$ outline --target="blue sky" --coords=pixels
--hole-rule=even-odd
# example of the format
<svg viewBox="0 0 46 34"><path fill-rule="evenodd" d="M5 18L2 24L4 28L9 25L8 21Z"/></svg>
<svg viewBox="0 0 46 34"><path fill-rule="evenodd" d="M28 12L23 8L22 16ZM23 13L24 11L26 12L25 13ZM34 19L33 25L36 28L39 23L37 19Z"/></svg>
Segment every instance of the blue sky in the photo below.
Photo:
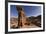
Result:
<svg viewBox="0 0 46 34"><path fill-rule="evenodd" d="M41 6L23 6L24 11L26 16L36 16L41 15ZM10 15L13 16L18 16L18 11L16 9L16 5L10 5Z"/></svg>

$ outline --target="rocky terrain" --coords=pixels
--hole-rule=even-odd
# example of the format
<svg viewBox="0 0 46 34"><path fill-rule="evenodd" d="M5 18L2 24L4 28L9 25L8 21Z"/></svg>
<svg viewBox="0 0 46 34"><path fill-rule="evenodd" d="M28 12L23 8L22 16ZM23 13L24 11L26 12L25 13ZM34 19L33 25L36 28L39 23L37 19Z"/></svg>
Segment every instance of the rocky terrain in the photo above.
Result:
<svg viewBox="0 0 46 34"><path fill-rule="evenodd" d="M27 19L28 23L23 24L26 25L20 28L32 28L41 27L41 15L40 15L36 17L33 16L29 17L27 17ZM16 29L14 28L19 28L18 25L18 18L12 17L11 16L10 23L11 28Z"/></svg>

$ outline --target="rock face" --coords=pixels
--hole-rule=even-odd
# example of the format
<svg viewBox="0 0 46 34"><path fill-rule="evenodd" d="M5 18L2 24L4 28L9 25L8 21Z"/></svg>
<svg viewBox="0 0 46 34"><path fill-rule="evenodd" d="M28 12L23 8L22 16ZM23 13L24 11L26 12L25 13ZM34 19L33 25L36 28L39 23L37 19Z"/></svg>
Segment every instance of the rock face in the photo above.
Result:
<svg viewBox="0 0 46 34"><path fill-rule="evenodd" d="M18 26L20 27L24 26L25 23L27 23L26 18L26 16L22 7L23 6L16 6L16 7L18 11Z"/></svg>

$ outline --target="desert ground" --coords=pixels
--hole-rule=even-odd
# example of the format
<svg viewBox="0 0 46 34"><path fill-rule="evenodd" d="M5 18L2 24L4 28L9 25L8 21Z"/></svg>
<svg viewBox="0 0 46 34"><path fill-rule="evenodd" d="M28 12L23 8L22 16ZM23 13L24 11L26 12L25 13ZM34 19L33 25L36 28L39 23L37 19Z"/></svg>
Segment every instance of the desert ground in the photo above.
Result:
<svg viewBox="0 0 46 34"><path fill-rule="evenodd" d="M36 17L32 16L33 17L27 17L27 19L28 23L26 23L21 27L20 28L30 28L34 28L41 27L41 15L40 15ZM12 17L11 16L10 23L10 27L13 29L19 28L18 24L19 22L18 23L18 18Z"/></svg>

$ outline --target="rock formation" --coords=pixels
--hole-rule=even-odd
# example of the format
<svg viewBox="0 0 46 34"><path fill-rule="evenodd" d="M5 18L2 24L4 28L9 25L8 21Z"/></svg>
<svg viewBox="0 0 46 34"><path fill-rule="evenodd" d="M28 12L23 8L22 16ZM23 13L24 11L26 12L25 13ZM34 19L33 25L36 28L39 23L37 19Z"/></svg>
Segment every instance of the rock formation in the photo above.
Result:
<svg viewBox="0 0 46 34"><path fill-rule="evenodd" d="M24 12L24 8L23 10L22 6L16 6L18 13L18 25L19 27L23 27L26 22L27 24L26 20L26 16Z"/></svg>

